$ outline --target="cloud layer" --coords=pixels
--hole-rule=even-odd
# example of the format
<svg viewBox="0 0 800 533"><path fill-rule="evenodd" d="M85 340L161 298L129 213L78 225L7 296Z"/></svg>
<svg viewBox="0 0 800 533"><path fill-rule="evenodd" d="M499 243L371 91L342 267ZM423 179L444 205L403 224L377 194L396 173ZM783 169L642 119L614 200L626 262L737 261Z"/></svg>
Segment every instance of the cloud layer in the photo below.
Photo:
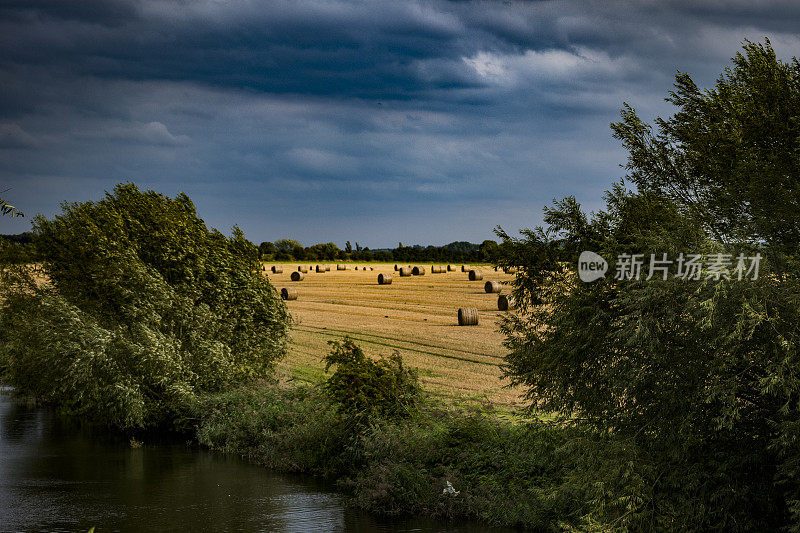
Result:
<svg viewBox="0 0 800 533"><path fill-rule="evenodd" d="M56 214L59 202L97 198L116 183L126 180L167 193L187 191L208 223L224 231L238 223L255 242L292 236L304 243L358 241L371 247L488 239L495 224L512 231L540 223L542 207L556 197L573 194L589 208L599 208L601 191L620 176L625 156L608 131L625 100L647 117L671 112L663 101L676 70L688 71L701 85L711 85L745 38L761 40L768 35L781 57L800 56L800 7L793 2L617 2L273 1L83 0L7 0L0 3L0 187L26 213ZM2 219L0 233L27 230L28 221Z"/></svg>

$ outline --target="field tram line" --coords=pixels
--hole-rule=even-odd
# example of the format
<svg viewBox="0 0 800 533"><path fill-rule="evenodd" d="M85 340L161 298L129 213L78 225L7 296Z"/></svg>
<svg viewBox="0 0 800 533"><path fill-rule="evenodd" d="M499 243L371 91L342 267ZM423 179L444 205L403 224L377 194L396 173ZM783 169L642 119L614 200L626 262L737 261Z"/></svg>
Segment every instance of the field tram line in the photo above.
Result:
<svg viewBox="0 0 800 533"><path fill-rule="evenodd" d="M439 348L443 350L454 351L492 359L503 359L502 355L495 355L472 351L459 348L454 348L438 345L434 345L408 340L402 338L361 332L354 332L336 328L315 326L306 324L301 325L292 329L303 331L303 328L309 328L305 332L333 332L351 336L355 335L409 344L430 348Z"/></svg>
<svg viewBox="0 0 800 533"><path fill-rule="evenodd" d="M349 310L346 312L351 313L350 308L355 307L359 307L384 311L423 312L429 315L445 317L449 317L453 314L453 310L464 305L463 303L458 303L454 302L451 307L443 308L442 304L433 305L427 302L418 304L410 303L399 306L376 306L375 300L364 300L364 303L370 305L357 305L354 303L342 303L341 297L335 301L317 300L311 300L307 298L300 304L296 304L298 309L330 310L330 309L313 308L311 304L318 304L327 308L331 306L339 307ZM483 307L484 301L478 302L467 302L470 306L475 307L481 312L494 313L498 313L494 299L491 306ZM362 316L377 316L377 315L357 313ZM396 317L395 318L402 319L402 317Z"/></svg>
<svg viewBox="0 0 800 533"><path fill-rule="evenodd" d="M496 366L500 363L496 361L484 361L424 350L401 345L382 342L370 339L369 337L380 338L393 341L428 347L435 347L429 345L407 341L395 338L349 332L350 331L327 328L315 328L311 326L293 328L296 330L308 333L332 336L330 333L336 333L348 335L354 340L401 350L406 350L429 355L471 363L492 366ZM447 350L458 351L469 354L496 360L502 360L502 356L492 355L473 352L457 349L443 348Z"/></svg>

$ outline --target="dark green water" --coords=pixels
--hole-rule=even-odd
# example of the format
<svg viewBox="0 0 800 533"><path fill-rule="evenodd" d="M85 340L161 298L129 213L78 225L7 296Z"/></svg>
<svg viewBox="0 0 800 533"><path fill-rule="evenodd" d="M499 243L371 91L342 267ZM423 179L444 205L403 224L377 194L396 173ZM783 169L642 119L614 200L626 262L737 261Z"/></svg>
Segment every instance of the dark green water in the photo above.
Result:
<svg viewBox="0 0 800 533"><path fill-rule="evenodd" d="M181 443L146 444L140 448L131 448L129 442L83 429L43 409L22 406L0 391L0 531L86 531L95 525L97 533L108 531L202 531L357 532L446 531L470 533L487 529L478 525L454 525L425 520L380 520L345 508L339 495L312 480L279 475L236 459L196 449Z"/></svg>

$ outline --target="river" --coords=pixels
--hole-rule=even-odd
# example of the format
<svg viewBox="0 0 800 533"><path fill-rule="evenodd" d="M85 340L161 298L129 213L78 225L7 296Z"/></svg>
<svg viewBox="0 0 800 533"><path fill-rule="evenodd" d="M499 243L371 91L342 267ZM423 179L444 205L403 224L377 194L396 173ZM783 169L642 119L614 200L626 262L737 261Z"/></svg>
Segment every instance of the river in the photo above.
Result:
<svg viewBox="0 0 800 533"><path fill-rule="evenodd" d="M112 531L162 531L391 532L423 532L446 531L465 533L485 531L485 527L473 524L456 525L421 519L402 520L380 519L346 508L340 495L312 479L277 474L235 458L213 453L179 442L146 443L138 449L122 438L91 431L46 409L22 405L0 390L0 531L76 532L95 527L97 533Z"/></svg>

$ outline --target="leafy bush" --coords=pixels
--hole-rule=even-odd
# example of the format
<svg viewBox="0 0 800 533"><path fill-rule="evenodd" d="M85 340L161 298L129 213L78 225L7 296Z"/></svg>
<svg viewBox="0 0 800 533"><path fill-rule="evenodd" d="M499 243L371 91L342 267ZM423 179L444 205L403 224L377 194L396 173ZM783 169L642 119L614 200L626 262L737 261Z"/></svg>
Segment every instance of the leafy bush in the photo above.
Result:
<svg viewBox="0 0 800 533"><path fill-rule="evenodd" d="M324 389L331 401L336 405L339 412L356 421L366 421L375 417L394 418L407 416L414 407L419 396L420 388L416 371L404 368L401 356L396 352L387 358L383 357L376 361L367 357L361 349L350 339L346 337L343 341L328 341L333 350L324 358L327 372L333 364L337 367L333 374L327 379Z"/></svg>
<svg viewBox="0 0 800 533"><path fill-rule="evenodd" d="M34 222L34 240L50 282L37 284L23 269L4 269L3 292L5 297L0 315L0 353L5 381L19 392L53 402L68 412L120 428L138 428L170 424L197 400L198 393L220 391L232 385L264 375L284 353L289 315L273 287L258 273L257 250L236 227L231 238L207 229L188 197L182 194L173 199L128 184L118 186L98 202L63 204L63 213L50 220L38 216Z"/></svg>

